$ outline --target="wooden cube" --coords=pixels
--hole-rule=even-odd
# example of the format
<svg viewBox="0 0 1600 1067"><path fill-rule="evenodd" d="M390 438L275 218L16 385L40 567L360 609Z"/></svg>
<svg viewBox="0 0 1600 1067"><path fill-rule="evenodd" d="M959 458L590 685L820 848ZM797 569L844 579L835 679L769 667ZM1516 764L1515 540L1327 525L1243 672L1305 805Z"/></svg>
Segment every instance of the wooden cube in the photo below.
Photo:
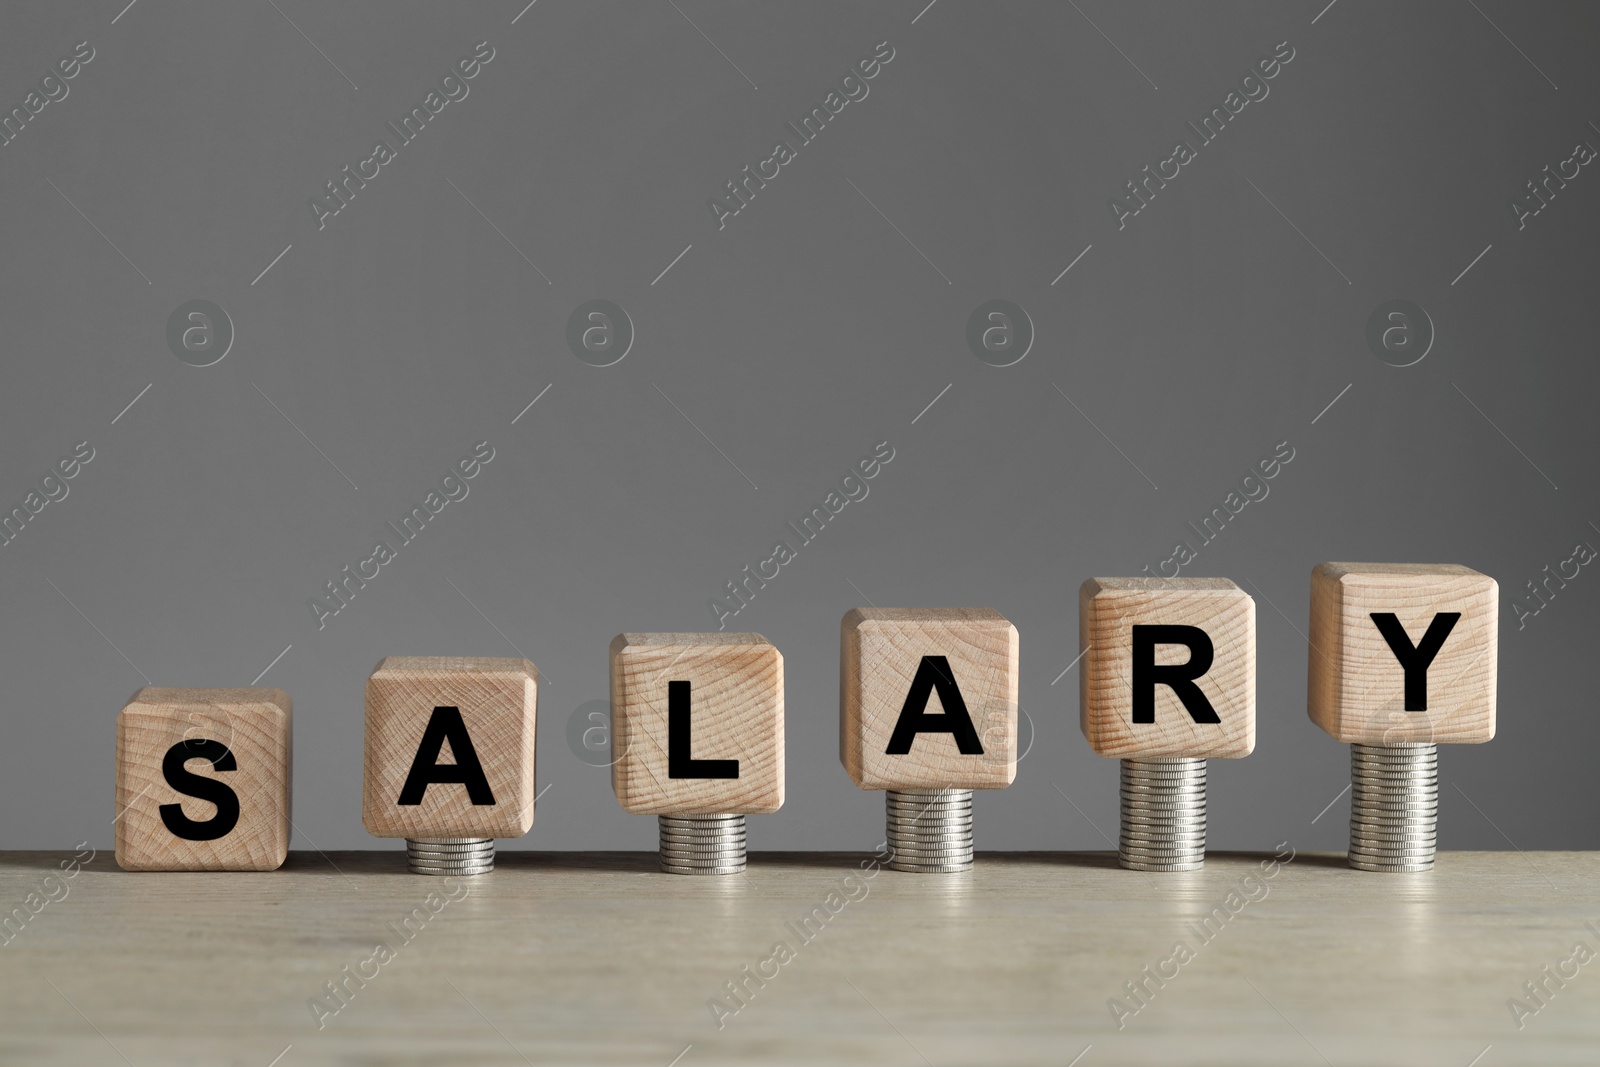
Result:
<svg viewBox="0 0 1600 1067"><path fill-rule="evenodd" d="M1255 741L1256 626L1254 600L1230 580L1218 578L1135 578L1091 578L1080 587L1080 728L1097 754L1114 758L1240 758L1251 754Z"/></svg>
<svg viewBox="0 0 1600 1067"><path fill-rule="evenodd" d="M366 683L363 822L369 833L379 837L454 837L515 838L527 832L533 823L535 796L535 744L538 672L533 663L521 658L440 657L389 657L380 661Z"/></svg>
<svg viewBox="0 0 1600 1067"><path fill-rule="evenodd" d="M1482 743L1494 737L1497 687L1498 587L1494 579L1461 565L1445 564L1322 563L1311 572L1308 708L1310 718L1338 740L1349 743Z"/></svg>
<svg viewBox="0 0 1600 1067"><path fill-rule="evenodd" d="M115 856L120 867L132 871L272 871L283 864L289 847L292 734L292 701L286 692L273 688L148 688L141 689L117 717Z"/></svg>
<svg viewBox="0 0 1600 1067"><path fill-rule="evenodd" d="M785 798L784 675L782 654L761 635L746 633L622 633L609 646L614 792L626 812L648 814L751 814L777 812Z"/></svg>
<svg viewBox="0 0 1600 1067"><path fill-rule="evenodd" d="M840 755L845 768L859 788L877 790L928 788L997 789L1006 787L1016 778L1019 644L1017 629L999 613L987 608L856 609L841 620Z"/></svg>

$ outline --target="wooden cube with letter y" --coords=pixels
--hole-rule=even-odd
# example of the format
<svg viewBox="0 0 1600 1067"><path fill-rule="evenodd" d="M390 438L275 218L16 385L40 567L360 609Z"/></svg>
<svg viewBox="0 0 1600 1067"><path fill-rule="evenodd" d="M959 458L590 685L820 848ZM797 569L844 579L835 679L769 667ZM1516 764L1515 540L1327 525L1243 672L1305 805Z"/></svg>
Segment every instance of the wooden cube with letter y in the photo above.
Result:
<svg viewBox="0 0 1600 1067"><path fill-rule="evenodd" d="M1017 765L1019 642L1017 630L1000 612L985 608L856 608L841 619L840 758L858 788L886 791L888 866L920 873L948 873L970 869L972 861L972 790L1005 788L1014 781Z"/></svg>
<svg viewBox="0 0 1600 1067"><path fill-rule="evenodd" d="M1254 600L1230 580L1218 578L1091 578L1080 588L1080 727L1097 754L1121 760L1119 864L1139 871L1187 871L1203 867L1207 826L1207 758L1242 758L1254 751L1256 714L1256 633Z"/></svg>
<svg viewBox="0 0 1600 1067"><path fill-rule="evenodd" d="M381 660L367 681L363 824L376 837L407 837L411 869L420 873L475 873L492 865L493 839L518 837L530 830L535 814L535 738L538 674L534 664L522 658L442 657L391 657Z"/></svg>
<svg viewBox="0 0 1600 1067"><path fill-rule="evenodd" d="M1311 591L1308 715L1328 733L1345 743L1482 743L1494 738L1497 682L1498 586L1493 578L1461 565L1445 564L1322 563L1313 569Z"/></svg>
<svg viewBox="0 0 1600 1067"><path fill-rule="evenodd" d="M614 792L626 812L659 816L662 869L683 874L731 874L744 870L746 842L744 815L778 811L785 796L784 674L782 653L757 633L620 633L610 645L610 670Z"/></svg>
<svg viewBox="0 0 1600 1067"><path fill-rule="evenodd" d="M1351 826L1349 864L1361 870L1404 873L1428 870L1434 865L1438 806L1438 743L1484 743L1494 736L1497 698L1498 586L1493 578L1458 564L1322 563L1312 570L1307 711L1312 720L1337 740L1351 744Z"/></svg>
<svg viewBox="0 0 1600 1067"><path fill-rule="evenodd" d="M140 690L117 718L115 853L118 865L130 871L271 871L283 864L289 847L292 703L288 694L276 688L147 688Z"/></svg>

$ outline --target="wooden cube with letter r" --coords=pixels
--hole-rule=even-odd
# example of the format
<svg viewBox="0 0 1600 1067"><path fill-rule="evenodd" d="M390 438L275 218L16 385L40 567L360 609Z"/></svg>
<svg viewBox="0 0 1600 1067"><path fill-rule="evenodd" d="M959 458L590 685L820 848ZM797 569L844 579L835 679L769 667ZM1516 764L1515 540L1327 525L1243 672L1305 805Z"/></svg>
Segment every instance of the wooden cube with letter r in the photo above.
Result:
<svg viewBox="0 0 1600 1067"><path fill-rule="evenodd" d="M1016 778L1019 644L1017 629L999 612L985 608L856 608L841 620L840 756L846 770L860 788L872 790L947 789L1000 789Z"/></svg>
<svg viewBox="0 0 1600 1067"><path fill-rule="evenodd" d="M1219 578L1091 578L1080 587L1080 658L1079 662L1080 728L1098 755L1122 759L1197 758L1241 758L1253 752L1256 728L1256 624L1254 600L1231 580Z"/></svg>
<svg viewBox="0 0 1600 1067"><path fill-rule="evenodd" d="M609 646L614 790L623 808L630 813L668 815L771 813L780 809L785 798L784 663L781 653L759 633L620 633Z"/></svg>
<svg viewBox="0 0 1600 1067"><path fill-rule="evenodd" d="M292 702L288 694L276 688L146 688L139 691L117 716L115 855L119 866L130 871L271 871L282 865L289 849Z"/></svg>
<svg viewBox="0 0 1600 1067"><path fill-rule="evenodd" d="M1497 693L1498 589L1495 579L1464 566L1451 564L1322 563L1313 570L1311 587L1308 713L1314 722L1345 743L1483 743L1494 737Z"/></svg>
<svg viewBox="0 0 1600 1067"><path fill-rule="evenodd" d="M379 837L434 838L516 838L526 833L534 822L535 740L538 672L527 659L468 657L388 657L379 662L366 685L363 822L369 833Z"/></svg>

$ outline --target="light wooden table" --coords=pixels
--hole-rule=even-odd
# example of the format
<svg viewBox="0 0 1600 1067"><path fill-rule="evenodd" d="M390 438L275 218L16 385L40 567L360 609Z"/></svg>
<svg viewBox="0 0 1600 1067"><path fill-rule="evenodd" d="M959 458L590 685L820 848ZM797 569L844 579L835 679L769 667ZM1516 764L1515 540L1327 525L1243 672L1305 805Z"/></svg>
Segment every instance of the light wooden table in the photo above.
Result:
<svg viewBox="0 0 1600 1067"><path fill-rule="evenodd" d="M442 882L408 874L398 851L292 855L286 869L268 874L127 874L103 851L61 889L43 882L66 853L0 853L0 908L24 907L29 892L55 894L0 946L0 1064L173 1065L435 1064L678 1063L1071 1064L1424 1064L1448 1067L1600 1063L1600 959L1578 969L1519 1030L1506 1001L1584 942L1599 952L1600 853L1442 853L1430 875L1376 875L1348 870L1341 855L1304 854L1261 881L1261 855L1213 854L1202 872L1166 876L1121 871L1108 854L986 854L969 875L923 876L884 871L828 902L864 857L839 854L754 854L745 876L693 878L657 874L653 854L501 852L494 874L459 882L457 893L405 943L392 928ZM1119 1029L1106 1003L1147 968L1161 969L1181 939L1192 954ZM399 947L339 1011L318 1020L307 1000L371 956L379 940ZM747 965L756 970L782 940L794 951L719 1029L708 1006ZM1239 909L1204 942L1193 925L1230 902ZM789 926L819 907L828 918L808 944Z"/></svg>

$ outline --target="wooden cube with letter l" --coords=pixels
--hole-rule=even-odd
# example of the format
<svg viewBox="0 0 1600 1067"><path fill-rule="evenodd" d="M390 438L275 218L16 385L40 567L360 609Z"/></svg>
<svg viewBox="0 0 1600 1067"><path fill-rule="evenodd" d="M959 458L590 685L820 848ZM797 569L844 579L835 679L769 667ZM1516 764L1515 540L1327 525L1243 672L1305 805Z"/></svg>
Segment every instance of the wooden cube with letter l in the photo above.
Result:
<svg viewBox="0 0 1600 1067"><path fill-rule="evenodd" d="M623 809L631 813L658 815L662 869L674 874L729 874L744 870L746 850L745 815L775 812L784 804L784 669L782 653L757 633L620 633L609 647L614 790Z"/></svg>
<svg viewBox="0 0 1600 1067"><path fill-rule="evenodd" d="M1090 578L1079 590L1080 641L1079 684L1081 730L1097 754L1121 760L1121 831L1118 860L1124 868L1149 871L1194 870L1203 865L1205 851L1207 758L1242 758L1254 751L1256 710L1256 624L1254 600L1227 578Z"/></svg>
<svg viewBox="0 0 1600 1067"><path fill-rule="evenodd" d="M422 874L479 874L493 868L494 839L520 837L532 827L535 810L535 741L538 671L527 659L467 657L391 657L381 660L367 681L363 824L376 837L406 837L410 869Z"/></svg>
<svg viewBox="0 0 1600 1067"><path fill-rule="evenodd" d="M1016 778L1019 644L1017 629L999 612L986 608L856 608L841 620L840 757L858 788L886 791L888 866L915 872L952 872L970 869L972 853L972 790L1005 788Z"/></svg>
<svg viewBox="0 0 1600 1067"><path fill-rule="evenodd" d="M1351 744L1352 789L1350 865L1362 870L1409 873L1432 868L1436 852L1438 743L1482 743L1493 739L1497 717L1498 585L1492 577L1456 564L1322 563L1312 570L1308 675L1308 715L1335 739Z"/></svg>
<svg viewBox="0 0 1600 1067"><path fill-rule="evenodd" d="M272 688L146 688L139 691L117 717L115 856L120 867L132 871L272 871L283 864L289 847L292 734L292 700L284 691Z"/></svg>

